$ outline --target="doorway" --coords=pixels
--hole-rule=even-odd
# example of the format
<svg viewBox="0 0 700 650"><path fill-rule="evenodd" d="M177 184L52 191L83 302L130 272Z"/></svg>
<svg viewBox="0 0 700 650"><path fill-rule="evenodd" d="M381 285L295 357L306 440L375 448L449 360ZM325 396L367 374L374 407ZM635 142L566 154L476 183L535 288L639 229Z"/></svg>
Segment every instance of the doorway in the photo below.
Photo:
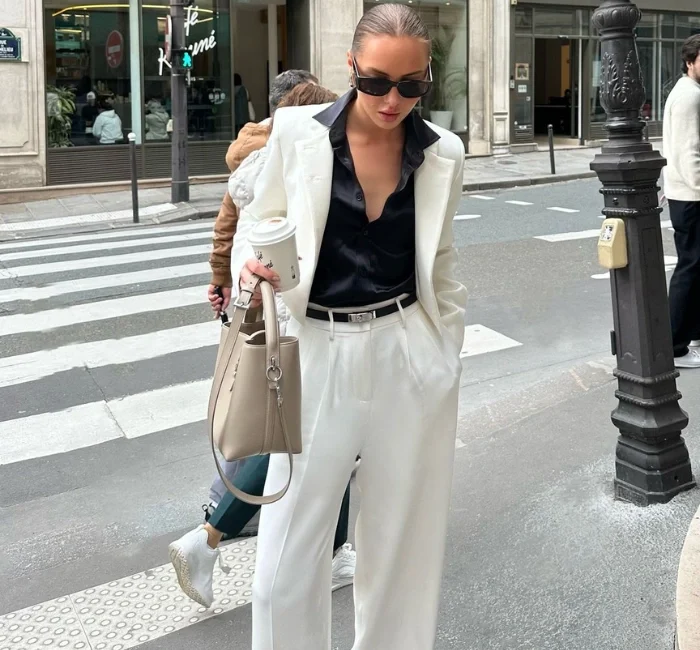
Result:
<svg viewBox="0 0 700 650"><path fill-rule="evenodd" d="M581 138L579 112L579 88L581 45L580 40L564 38L535 38L534 43L534 133L536 141L547 137L548 126L552 125L555 138L562 144L567 143L578 144Z"/></svg>

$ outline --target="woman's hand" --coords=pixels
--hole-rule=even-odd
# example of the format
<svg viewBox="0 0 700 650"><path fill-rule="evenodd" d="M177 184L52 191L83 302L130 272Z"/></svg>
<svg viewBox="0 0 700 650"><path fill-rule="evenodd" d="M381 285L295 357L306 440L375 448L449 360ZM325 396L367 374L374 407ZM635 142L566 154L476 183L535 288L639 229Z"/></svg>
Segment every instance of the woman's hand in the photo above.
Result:
<svg viewBox="0 0 700 650"><path fill-rule="evenodd" d="M247 287L253 275L257 275L270 283L274 289L278 288L280 278L275 272L269 269L253 257L247 261L240 274L240 286L243 290ZM262 304L262 297L259 285L253 295L250 306L256 308Z"/></svg>
<svg viewBox="0 0 700 650"><path fill-rule="evenodd" d="M208 299L210 302L212 309L215 313L215 318L219 318L220 314L227 309L231 299L232 293L232 287L219 287L216 285L210 284L208 288ZM217 293L217 289L220 289L223 298Z"/></svg>

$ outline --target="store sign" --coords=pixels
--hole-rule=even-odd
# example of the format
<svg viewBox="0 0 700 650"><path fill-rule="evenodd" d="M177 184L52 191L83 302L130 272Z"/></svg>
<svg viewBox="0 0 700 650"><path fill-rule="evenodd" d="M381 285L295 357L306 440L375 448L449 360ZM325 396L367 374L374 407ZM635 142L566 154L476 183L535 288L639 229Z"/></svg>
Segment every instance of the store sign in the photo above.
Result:
<svg viewBox="0 0 700 650"><path fill-rule="evenodd" d="M21 61L21 38L16 37L10 29L0 28L0 61Z"/></svg>
<svg viewBox="0 0 700 650"><path fill-rule="evenodd" d="M124 40L122 34L118 31L114 30L108 35L105 47L106 60L110 68L114 69L119 67L123 61L124 49Z"/></svg>
<svg viewBox="0 0 700 650"><path fill-rule="evenodd" d="M212 30L209 37L200 40L187 46L187 50L191 53L192 59L202 52L210 50L215 48L217 44L215 34L215 30ZM187 7L187 13L185 19L185 34L189 38L191 28L199 23L199 9L197 6ZM163 48L159 48L159 76L163 75L164 66L171 70L172 65L167 52ZM166 49L169 47L166 41Z"/></svg>

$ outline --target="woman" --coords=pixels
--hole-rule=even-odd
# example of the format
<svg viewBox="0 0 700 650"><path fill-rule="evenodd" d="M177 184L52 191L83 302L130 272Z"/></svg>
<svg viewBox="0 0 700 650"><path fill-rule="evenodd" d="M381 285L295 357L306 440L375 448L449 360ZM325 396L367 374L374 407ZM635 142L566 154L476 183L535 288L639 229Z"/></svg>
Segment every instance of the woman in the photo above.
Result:
<svg viewBox="0 0 700 650"><path fill-rule="evenodd" d="M207 515L205 524L188 533L170 545L169 551L180 585L187 596L208 608L213 603L213 572L216 561L219 556L218 547L224 537L236 538L260 508L243 502L234 497L226 490L220 502ZM355 565L355 554L348 543L349 491L348 485L339 514L335 513L337 525L332 547L334 553L333 564L332 589L336 590L352 583ZM229 195L239 211L253 200L254 186L266 159L266 149L263 141L256 150L233 150L246 156L231 175L229 182ZM245 461L233 480L240 489L258 496L262 494L269 462L269 456L258 456ZM322 104L337 99L337 95L314 83L302 83L287 93L278 106L300 106L312 104ZM223 307L222 300L215 292L216 286L210 285L208 295L214 311L218 315ZM212 264L213 280L231 286L218 265ZM286 309L278 297L278 312L283 318L282 328L286 323ZM265 128L267 135L272 125L268 125ZM218 245L224 244L219 237Z"/></svg>
<svg viewBox="0 0 700 650"><path fill-rule="evenodd" d="M268 159L255 188L255 200L242 211L234 244L232 271L238 270L242 288L255 273L275 284L277 277L256 261L246 237L257 220L283 215L296 222L301 284L282 295L292 317L286 332L300 339L303 392L302 414L303 450L296 460L291 487L284 499L262 510L253 596L253 650L327 650L331 647L330 584L333 522L358 453L363 458L356 477L363 498L356 528L357 563L355 576L356 650L430 650L434 642L454 452L466 291L455 278L456 256L451 224L461 196L464 148L458 136L424 122L412 109L431 88L429 33L417 14L406 5L380 4L360 19L347 60L352 89L329 108L301 107L278 110L268 147ZM270 458L266 494L279 489L287 481L288 467L281 454Z"/></svg>
<svg viewBox="0 0 700 650"><path fill-rule="evenodd" d="M145 117L145 126L146 130L145 139L149 141L154 140L167 140L167 127L170 117L160 100L154 98L149 101L146 107L147 111Z"/></svg>
<svg viewBox="0 0 700 650"><path fill-rule="evenodd" d="M99 115L97 116L93 125L93 136L98 139L100 144L106 145L124 141L121 118L116 113L113 107L113 102L108 97L100 101L99 108Z"/></svg>
<svg viewBox="0 0 700 650"><path fill-rule="evenodd" d="M238 73L234 73L234 101L236 136L244 125L256 119L253 111L251 115L252 106L249 93L247 89L243 84L241 75Z"/></svg>

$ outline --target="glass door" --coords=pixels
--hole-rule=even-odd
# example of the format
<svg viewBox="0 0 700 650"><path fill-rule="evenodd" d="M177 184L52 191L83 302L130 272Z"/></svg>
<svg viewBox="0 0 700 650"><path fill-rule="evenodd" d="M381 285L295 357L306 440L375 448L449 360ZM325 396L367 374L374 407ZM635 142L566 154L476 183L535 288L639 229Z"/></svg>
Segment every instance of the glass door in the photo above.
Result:
<svg viewBox="0 0 700 650"><path fill-rule="evenodd" d="M534 135L534 105L533 101L534 91L534 40L529 36L516 36L514 38L514 57L510 83L511 91L511 113L513 121L513 138L516 143L533 141Z"/></svg>

